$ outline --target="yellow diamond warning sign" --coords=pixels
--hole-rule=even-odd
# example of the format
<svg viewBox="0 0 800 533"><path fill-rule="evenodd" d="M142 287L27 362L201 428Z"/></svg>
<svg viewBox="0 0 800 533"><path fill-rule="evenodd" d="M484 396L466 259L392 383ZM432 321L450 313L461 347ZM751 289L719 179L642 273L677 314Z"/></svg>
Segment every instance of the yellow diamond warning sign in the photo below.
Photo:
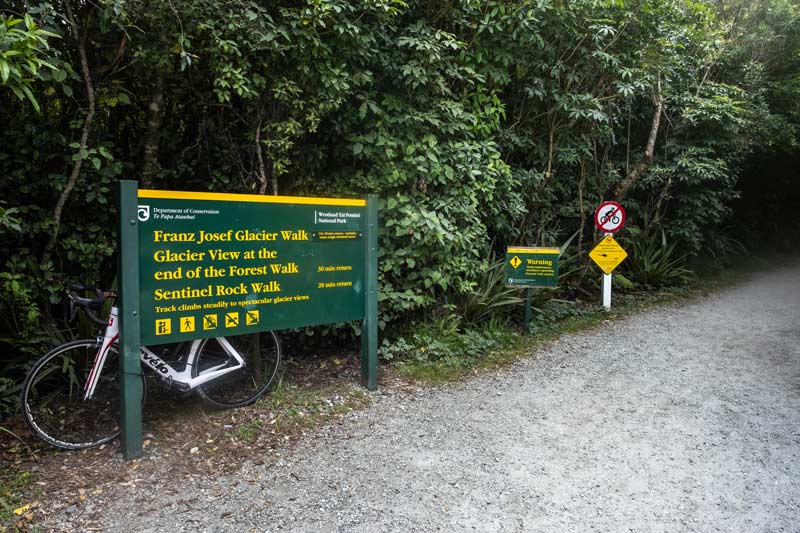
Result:
<svg viewBox="0 0 800 533"><path fill-rule="evenodd" d="M521 263L522 262L518 256L514 256L510 261L511 266L516 269L517 268L518 268Z"/></svg>
<svg viewBox="0 0 800 533"><path fill-rule="evenodd" d="M598 265L605 274L611 274L613 271L628 255L624 249L608 234L589 254L590 258Z"/></svg>

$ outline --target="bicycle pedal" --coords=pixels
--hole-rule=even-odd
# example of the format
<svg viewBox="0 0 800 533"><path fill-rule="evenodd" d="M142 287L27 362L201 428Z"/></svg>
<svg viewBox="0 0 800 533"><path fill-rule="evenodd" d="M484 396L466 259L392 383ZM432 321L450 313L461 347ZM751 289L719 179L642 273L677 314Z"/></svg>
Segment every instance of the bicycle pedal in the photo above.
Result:
<svg viewBox="0 0 800 533"><path fill-rule="evenodd" d="M160 377L159 382L160 385L163 390L167 391L172 389L173 387L173 380L171 376L165 377L158 376Z"/></svg>

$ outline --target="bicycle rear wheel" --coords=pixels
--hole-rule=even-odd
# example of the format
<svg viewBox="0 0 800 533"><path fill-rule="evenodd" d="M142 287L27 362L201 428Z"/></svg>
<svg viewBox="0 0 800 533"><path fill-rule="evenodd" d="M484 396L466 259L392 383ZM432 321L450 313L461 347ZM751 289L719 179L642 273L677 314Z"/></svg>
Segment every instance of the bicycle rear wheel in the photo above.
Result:
<svg viewBox="0 0 800 533"><path fill-rule="evenodd" d="M21 400L24 419L37 436L56 447L68 450L82 449L100 445L117 437L120 432L119 420L120 410L119 356L116 344L110 347L92 398L84 401L84 386L91 371L100 346L99 341L86 339L66 343L43 356L30 371L23 385Z"/></svg>
<svg viewBox="0 0 800 533"><path fill-rule="evenodd" d="M272 331L262 333L227 337L226 339L244 360L244 367L199 386L197 390L199 396L211 404L223 408L232 408L245 406L253 403L265 393L275 379L281 358L281 347L277 336ZM198 349L199 353L192 369L192 376L195 377L204 371L222 365L235 363L233 357L228 354L217 339L205 339Z"/></svg>

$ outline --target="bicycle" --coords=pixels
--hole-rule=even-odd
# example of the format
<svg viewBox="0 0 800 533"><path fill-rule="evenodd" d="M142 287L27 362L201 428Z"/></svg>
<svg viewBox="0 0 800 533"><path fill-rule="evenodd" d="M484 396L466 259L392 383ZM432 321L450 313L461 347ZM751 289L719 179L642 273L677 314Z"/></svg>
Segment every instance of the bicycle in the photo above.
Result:
<svg viewBox="0 0 800 533"><path fill-rule="evenodd" d="M619 216L616 215L616 209L612 208L607 211L606 213L601 216L600 221L600 225L605 225L608 220L611 220L613 224L619 224L620 220Z"/></svg>
<svg viewBox="0 0 800 533"><path fill-rule="evenodd" d="M104 444L119 436L120 400L118 334L118 308L112 304L108 320L99 319L91 308L102 308L107 300L116 298L117 294L92 287L72 284L67 290L70 306L70 320L74 320L78 308L93 322L102 328L96 338L70 341L48 352L33 365L23 384L21 397L22 411L27 424L38 437L56 447L68 450L84 449ZM166 386L184 392L194 391L205 401L218 408L236 408L254 403L267 391L275 379L282 354L279 340L273 331L227 338L223 337L194 340L174 345L172 352L179 355L177 362L183 365L179 370L143 345L140 350L140 360L143 368L154 373ZM95 298L80 297L76 291L94 291ZM146 380L142 372L143 400L146 394Z"/></svg>

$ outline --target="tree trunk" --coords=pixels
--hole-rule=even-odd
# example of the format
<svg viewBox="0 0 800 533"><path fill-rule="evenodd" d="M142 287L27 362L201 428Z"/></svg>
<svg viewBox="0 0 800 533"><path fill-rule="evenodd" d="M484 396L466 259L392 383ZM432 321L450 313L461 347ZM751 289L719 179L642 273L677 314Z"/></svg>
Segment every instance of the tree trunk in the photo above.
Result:
<svg viewBox="0 0 800 533"><path fill-rule="evenodd" d="M70 2L64 2L65 8L68 20L76 39L77 49L88 103L88 107L81 133L78 153L82 154L87 148L88 140L95 114L95 98L86 49L86 36L81 34L79 26L70 6ZM77 182L84 161L84 157L79 157L75 162L65 187L59 196L53 212L53 227L51 236L43 251L41 263L45 264L49 261L58 238L63 210L67 201Z"/></svg>
<svg viewBox="0 0 800 533"><path fill-rule="evenodd" d="M580 230L578 244L578 249L579 253L582 253L582 247L584 235L584 231L587 219L584 204L584 191L586 179L586 170L585 159L581 159L581 173L578 188L578 196L580 219Z"/></svg>
<svg viewBox="0 0 800 533"><path fill-rule="evenodd" d="M654 98L654 114L651 125L649 136L642 159L630 170L625 178L620 184L616 190L615 197L617 201L621 200L630 188L647 168L651 165L654 155L654 150L664 104L664 99L660 92Z"/></svg>
<svg viewBox="0 0 800 533"><path fill-rule="evenodd" d="M664 200L666 199L672 184L672 177L670 177L658 195L658 198L653 213L653 217L645 227L642 233L647 234L654 227L658 226L660 224L662 217L662 210L661 210Z"/></svg>
<svg viewBox="0 0 800 533"><path fill-rule="evenodd" d="M268 180L266 173L262 152L260 134L261 136L261 121L259 121L256 127L255 136L255 148L258 166L257 171L257 175L259 182L258 194L265 195L267 190Z"/></svg>
<svg viewBox="0 0 800 533"><path fill-rule="evenodd" d="M143 150L143 165L141 181L142 188L150 188L153 184L153 179L158 168L159 140L158 138L160 129L162 112L164 105L164 77L159 73L157 73L154 80L151 89L150 99L147 116L147 129L145 137L145 142Z"/></svg>

